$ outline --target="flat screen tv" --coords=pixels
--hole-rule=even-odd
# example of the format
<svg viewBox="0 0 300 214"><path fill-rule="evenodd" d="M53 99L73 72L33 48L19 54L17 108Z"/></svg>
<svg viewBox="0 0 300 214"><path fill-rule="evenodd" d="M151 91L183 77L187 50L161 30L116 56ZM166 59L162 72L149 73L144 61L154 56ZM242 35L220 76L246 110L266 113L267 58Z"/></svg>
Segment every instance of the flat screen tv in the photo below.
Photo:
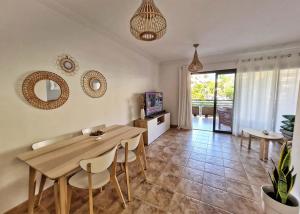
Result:
<svg viewBox="0 0 300 214"><path fill-rule="evenodd" d="M157 114L163 111L163 93L161 92L146 92L145 95L145 113L146 117Z"/></svg>

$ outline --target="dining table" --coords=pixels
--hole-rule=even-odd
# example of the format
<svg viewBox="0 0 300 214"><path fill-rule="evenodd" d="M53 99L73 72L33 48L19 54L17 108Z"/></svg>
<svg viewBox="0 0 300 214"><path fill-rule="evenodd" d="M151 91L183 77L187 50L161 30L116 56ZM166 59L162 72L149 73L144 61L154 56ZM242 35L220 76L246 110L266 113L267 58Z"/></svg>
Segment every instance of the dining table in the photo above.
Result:
<svg viewBox="0 0 300 214"><path fill-rule="evenodd" d="M80 165L79 164L80 160L94 158L108 151L120 143L121 140L132 138L147 131L146 129L124 125L114 125L101 129L104 133L99 137L85 135L81 135L62 140L58 142L36 150L26 152L18 155L18 158L29 166L28 204L28 213L30 214L34 213L35 199L35 188L37 171L38 172L47 177L58 182L59 212L61 214L68 213L67 203L67 180L70 175L80 169ZM143 136L140 142L144 165L145 169L147 166L146 156L143 139Z"/></svg>

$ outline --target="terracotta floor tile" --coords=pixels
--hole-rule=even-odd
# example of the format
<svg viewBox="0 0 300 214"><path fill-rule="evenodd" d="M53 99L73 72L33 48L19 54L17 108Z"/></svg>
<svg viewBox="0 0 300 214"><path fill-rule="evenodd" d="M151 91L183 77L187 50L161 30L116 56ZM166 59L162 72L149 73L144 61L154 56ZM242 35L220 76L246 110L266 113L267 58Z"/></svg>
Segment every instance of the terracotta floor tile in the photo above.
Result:
<svg viewBox="0 0 300 214"><path fill-rule="evenodd" d="M228 212L226 212L217 208L204 203L181 194L176 193L173 198L169 207L169 213L176 214L180 214L184 213L189 214L199 214L197 213L204 214L224 214Z"/></svg>
<svg viewBox="0 0 300 214"><path fill-rule="evenodd" d="M205 162L208 163L216 165L223 166L223 158L211 156L210 155L206 155L206 159Z"/></svg>
<svg viewBox="0 0 300 214"><path fill-rule="evenodd" d="M164 187L172 191L173 189L173 192L179 183L181 179L180 178L173 175L172 174L162 173L159 177L155 183L158 185L162 187Z"/></svg>
<svg viewBox="0 0 300 214"><path fill-rule="evenodd" d="M187 178L186 179L200 183L204 182L203 181L203 176L204 172L200 170L194 169L187 167L183 167L182 169L181 167L181 172L179 176L183 178Z"/></svg>
<svg viewBox="0 0 300 214"><path fill-rule="evenodd" d="M235 180L240 181L243 183L247 184L249 183L246 173L244 171L240 171L228 168L225 168L225 174L226 178L230 178Z"/></svg>
<svg viewBox="0 0 300 214"><path fill-rule="evenodd" d="M178 184L175 191L179 193L181 193L188 196L193 198L196 199L200 200L201 198L202 184L198 183L199 182L194 182L187 179L182 178Z"/></svg>
<svg viewBox="0 0 300 214"><path fill-rule="evenodd" d="M188 164L187 162L187 167L194 168L192 169L204 170L204 165L205 163L200 161L192 160L194 159L189 159Z"/></svg>
<svg viewBox="0 0 300 214"><path fill-rule="evenodd" d="M193 152L190 157L191 159L199 161L205 162L206 156L205 154L199 153L195 153Z"/></svg>
<svg viewBox="0 0 300 214"><path fill-rule="evenodd" d="M180 177L181 171L183 167L181 166L176 165L172 163L169 163L162 171L161 169L161 174L162 172L173 175L174 176Z"/></svg>
<svg viewBox="0 0 300 214"><path fill-rule="evenodd" d="M188 162L188 158L177 155L178 156L174 156L170 159L170 163L174 164L175 165L182 166L186 166L187 162Z"/></svg>
<svg viewBox="0 0 300 214"><path fill-rule="evenodd" d="M240 171L244 171L244 168L241 162L235 161L224 159L224 165L227 169L228 168L234 169Z"/></svg>
<svg viewBox="0 0 300 214"><path fill-rule="evenodd" d="M221 166L208 163L205 163L204 171L207 172L218 175L223 176L225 176L225 168Z"/></svg>
<svg viewBox="0 0 300 214"><path fill-rule="evenodd" d="M169 205L171 201L174 194L175 193L171 191L166 188L154 185L153 185L151 189L147 193L145 197L144 198L140 198L153 205L155 205L154 206L166 211L166 209Z"/></svg>
<svg viewBox="0 0 300 214"><path fill-rule="evenodd" d="M226 201L226 209L234 213L239 214L246 214L244 213L251 214L258 214L262 213L262 212L258 203L254 201L228 193L229 194L225 201Z"/></svg>
<svg viewBox="0 0 300 214"><path fill-rule="evenodd" d="M204 175L203 184L206 185L223 190L227 191L226 190L226 186L225 177L205 172Z"/></svg>
<svg viewBox="0 0 300 214"><path fill-rule="evenodd" d="M248 178L250 184L253 185L262 186L260 185L270 184L270 185L272 184L270 178L266 175L255 175L253 176L249 175Z"/></svg>
<svg viewBox="0 0 300 214"><path fill-rule="evenodd" d="M250 199L255 199L255 196L250 185L244 184L239 182L235 180L230 179L226 179L226 187L228 192L236 194Z"/></svg>
<svg viewBox="0 0 300 214"><path fill-rule="evenodd" d="M203 185L201 197L201 201L203 201L204 202L220 208L226 209L227 208L226 203L226 201L225 201L228 196L228 193L224 191L214 188L204 185Z"/></svg>

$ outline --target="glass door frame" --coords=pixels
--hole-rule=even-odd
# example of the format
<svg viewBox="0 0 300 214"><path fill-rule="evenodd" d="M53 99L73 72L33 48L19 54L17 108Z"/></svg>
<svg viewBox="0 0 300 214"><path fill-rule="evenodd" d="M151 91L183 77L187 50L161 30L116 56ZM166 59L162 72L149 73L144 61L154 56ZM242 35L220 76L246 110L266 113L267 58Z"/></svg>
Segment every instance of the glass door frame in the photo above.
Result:
<svg viewBox="0 0 300 214"><path fill-rule="evenodd" d="M218 80L218 76L224 74L234 74L234 89L233 98L232 111L234 112L235 97L236 85L236 70L238 69L228 69L224 70L221 70L213 71L210 73L215 73L215 83L214 100L214 107L213 124L213 132L220 133L228 134L232 134L232 130L230 131L228 131L216 130L216 125L217 107L217 98ZM233 117L234 115L232 113L232 123L233 121Z"/></svg>

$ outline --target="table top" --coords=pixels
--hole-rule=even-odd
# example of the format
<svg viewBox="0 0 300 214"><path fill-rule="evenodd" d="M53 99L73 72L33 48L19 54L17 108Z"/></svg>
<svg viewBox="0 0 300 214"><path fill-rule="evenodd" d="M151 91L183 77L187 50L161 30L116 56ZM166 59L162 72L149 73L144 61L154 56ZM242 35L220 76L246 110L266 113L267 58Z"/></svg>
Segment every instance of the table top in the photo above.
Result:
<svg viewBox="0 0 300 214"><path fill-rule="evenodd" d="M56 179L62 176L66 175L74 170L79 167L80 160L96 157L104 153L120 143L121 140L131 138L146 131L146 129L134 127L118 125L114 125L103 129L102 130L106 133L100 137L102 138L97 140L97 137L94 137L86 135L82 135L60 141L37 150L30 151L22 154L17 157L23 161L27 164L46 176L51 179Z"/></svg>
<svg viewBox="0 0 300 214"><path fill-rule="evenodd" d="M265 135L262 130L259 130L247 128L242 130L247 133L256 137L270 140L278 140L283 139L283 135L279 133L273 132L269 132L269 135Z"/></svg>

